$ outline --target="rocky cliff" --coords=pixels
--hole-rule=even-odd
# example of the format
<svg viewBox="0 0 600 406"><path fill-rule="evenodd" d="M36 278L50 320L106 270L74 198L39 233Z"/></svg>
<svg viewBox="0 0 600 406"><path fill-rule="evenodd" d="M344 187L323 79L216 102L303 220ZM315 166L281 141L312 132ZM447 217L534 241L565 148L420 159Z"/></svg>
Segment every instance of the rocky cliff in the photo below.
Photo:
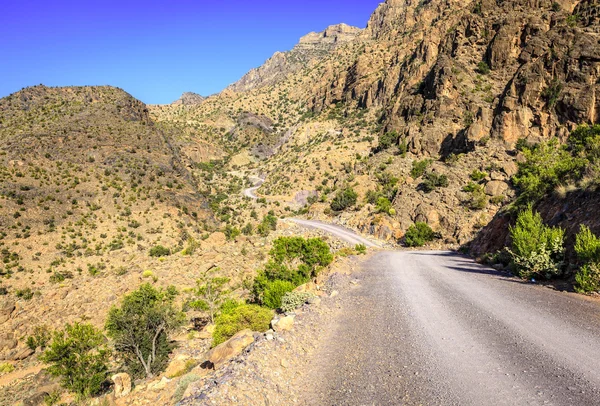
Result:
<svg viewBox="0 0 600 406"><path fill-rule="evenodd" d="M342 44L353 40L362 31L358 28L349 26L345 24L339 24L328 27L324 32L310 33L302 37L299 42L292 50L285 52L277 52L260 67L252 70L245 75L237 82L229 86L228 89L237 92L243 92L271 85L277 82L285 79L292 73L304 68L310 63L327 55L329 51Z"/></svg>
<svg viewBox="0 0 600 406"><path fill-rule="evenodd" d="M196 93L190 92L184 92L180 98L172 103L174 105L196 105L202 103L205 99L206 98Z"/></svg>

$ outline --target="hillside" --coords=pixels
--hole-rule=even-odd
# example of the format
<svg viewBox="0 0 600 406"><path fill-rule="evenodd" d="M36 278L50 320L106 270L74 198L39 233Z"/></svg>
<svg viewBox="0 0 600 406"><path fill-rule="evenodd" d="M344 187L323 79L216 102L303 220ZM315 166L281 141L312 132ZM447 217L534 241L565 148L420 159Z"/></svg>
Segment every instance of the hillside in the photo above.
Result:
<svg viewBox="0 0 600 406"><path fill-rule="evenodd" d="M294 210L306 202L306 195L318 195L310 215L346 224L397 242L414 221L425 221L442 234L444 244L463 244L493 217L500 206L515 196L509 179L517 172L515 143L520 139L536 142L557 136L563 140L576 125L596 122L599 114L595 101L599 48L593 1L532 4L528 1L452 3L438 1L420 2L389 0L381 4L368 21L368 27L312 58L311 62L279 69L278 54L229 89L188 110L152 106L151 113L157 121L192 125L224 147L237 169L269 175L259 192L276 204L272 207L280 211L287 206ZM358 204L342 213L330 212L329 204L339 190L352 186L358 194ZM243 119L250 115L269 125L248 127ZM381 196L390 201L393 212L375 206ZM411 171L414 164L425 159L424 170ZM447 178L447 187L434 185L441 175ZM302 41L286 56L303 47Z"/></svg>

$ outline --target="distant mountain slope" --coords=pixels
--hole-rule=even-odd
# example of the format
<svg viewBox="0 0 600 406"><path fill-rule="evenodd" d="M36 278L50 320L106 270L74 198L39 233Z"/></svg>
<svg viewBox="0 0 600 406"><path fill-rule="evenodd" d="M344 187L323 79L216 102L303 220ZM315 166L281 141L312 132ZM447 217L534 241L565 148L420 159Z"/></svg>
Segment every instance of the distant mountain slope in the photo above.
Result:
<svg viewBox="0 0 600 406"><path fill-rule="evenodd" d="M362 30L345 24L331 25L326 30L317 33L313 32L302 37L299 42L292 50L285 52L277 52L261 66L252 70L245 75L238 81L226 89L237 92L243 92L271 85L286 79L290 74L307 67L310 62L314 62L328 55L330 51L340 45L351 41L355 39Z"/></svg>

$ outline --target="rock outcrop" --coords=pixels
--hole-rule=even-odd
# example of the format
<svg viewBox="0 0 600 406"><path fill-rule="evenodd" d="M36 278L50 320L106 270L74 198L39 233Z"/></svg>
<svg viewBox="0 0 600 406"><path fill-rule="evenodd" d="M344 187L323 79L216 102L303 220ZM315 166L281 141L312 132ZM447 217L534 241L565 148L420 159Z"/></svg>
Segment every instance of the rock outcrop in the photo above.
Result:
<svg viewBox="0 0 600 406"><path fill-rule="evenodd" d="M206 98L196 93L190 92L184 92L180 98L171 104L176 105L196 105L202 103L205 99Z"/></svg>
<svg viewBox="0 0 600 406"><path fill-rule="evenodd" d="M237 92L244 92L264 87L278 82L287 79L289 75L305 67L310 63L323 57L328 55L331 50L340 45L350 41L354 40L361 31L359 28L354 27L344 24L337 24L329 27L322 32L317 33L313 32L302 37L299 42L292 50L285 52L277 52L260 67L251 70L238 81L226 89Z"/></svg>

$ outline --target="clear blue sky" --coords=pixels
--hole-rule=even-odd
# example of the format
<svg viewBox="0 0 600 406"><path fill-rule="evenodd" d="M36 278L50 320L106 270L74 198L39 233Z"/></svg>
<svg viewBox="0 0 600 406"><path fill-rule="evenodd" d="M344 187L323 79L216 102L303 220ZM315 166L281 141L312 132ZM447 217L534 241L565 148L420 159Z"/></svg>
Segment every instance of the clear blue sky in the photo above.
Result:
<svg viewBox="0 0 600 406"><path fill-rule="evenodd" d="M42 83L49 86L84 85L111 85L120 87L147 103L171 103L184 91L192 91L205 95L217 92L238 79L250 69L260 65L276 51L289 50L306 32L323 30L326 26L343 22L363 28L380 0L286 0L272 1L250 0L165 0L161 1L99 0L2 0L0 11L0 98L26 87Z"/></svg>

